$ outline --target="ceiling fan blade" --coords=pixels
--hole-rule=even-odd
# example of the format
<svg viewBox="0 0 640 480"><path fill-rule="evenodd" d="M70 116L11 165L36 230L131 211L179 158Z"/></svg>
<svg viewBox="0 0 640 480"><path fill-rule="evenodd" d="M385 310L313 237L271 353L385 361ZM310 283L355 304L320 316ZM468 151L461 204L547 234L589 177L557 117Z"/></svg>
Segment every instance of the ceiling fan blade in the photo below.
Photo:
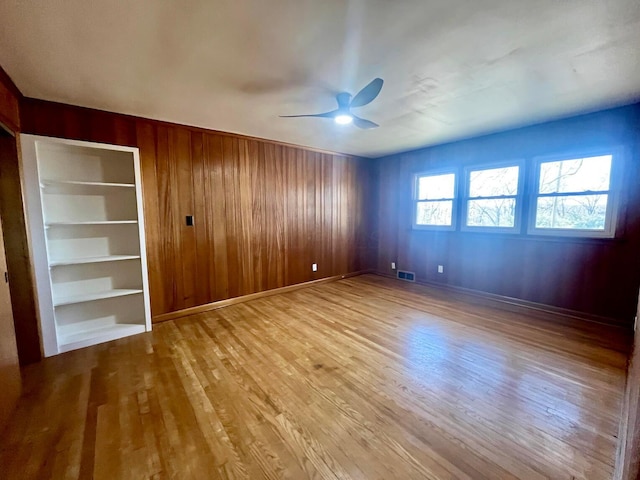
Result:
<svg viewBox="0 0 640 480"><path fill-rule="evenodd" d="M364 129L370 129L379 127L379 125L369 120L363 119L353 115L353 124L359 128Z"/></svg>
<svg viewBox="0 0 640 480"><path fill-rule="evenodd" d="M281 118L287 118L306 117L314 117L329 118L333 118L339 110L334 110L334 111L316 114L293 115L280 115Z"/></svg>
<svg viewBox="0 0 640 480"><path fill-rule="evenodd" d="M336 99L339 107L339 109L348 109L350 104L351 96L348 92L343 92L336 95Z"/></svg>
<svg viewBox="0 0 640 480"><path fill-rule="evenodd" d="M350 107L360 107L368 104L376 98L380 92L384 82L381 78L376 78L367 85L355 96L351 102Z"/></svg>

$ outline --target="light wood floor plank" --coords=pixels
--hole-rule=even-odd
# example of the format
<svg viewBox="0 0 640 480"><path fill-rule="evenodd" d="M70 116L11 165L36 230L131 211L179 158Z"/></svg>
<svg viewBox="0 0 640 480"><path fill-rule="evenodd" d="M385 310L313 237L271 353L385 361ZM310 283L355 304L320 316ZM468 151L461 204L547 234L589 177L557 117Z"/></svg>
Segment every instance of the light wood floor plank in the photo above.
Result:
<svg viewBox="0 0 640 480"><path fill-rule="evenodd" d="M60 355L24 369L24 396L5 432L0 454L0 478L187 479L191 478L248 479L609 479L612 473L629 335L620 329L370 275L365 275L263 298L161 324L151 333Z"/></svg>

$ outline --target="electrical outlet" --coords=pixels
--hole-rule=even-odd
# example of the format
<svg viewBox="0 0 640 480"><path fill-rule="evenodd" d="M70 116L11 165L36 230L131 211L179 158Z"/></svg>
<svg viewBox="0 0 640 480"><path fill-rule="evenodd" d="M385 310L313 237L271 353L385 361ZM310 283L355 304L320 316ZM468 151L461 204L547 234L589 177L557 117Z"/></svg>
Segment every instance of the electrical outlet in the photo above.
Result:
<svg viewBox="0 0 640 480"><path fill-rule="evenodd" d="M395 270L396 269L396 265L395 262L391 262L391 269Z"/></svg>
<svg viewBox="0 0 640 480"><path fill-rule="evenodd" d="M312 270L313 272L317 272L317 265L318 264L314 263L312 265Z"/></svg>
<svg viewBox="0 0 640 480"><path fill-rule="evenodd" d="M437 270L439 274L441 274L444 272L444 268L443 265L438 265Z"/></svg>

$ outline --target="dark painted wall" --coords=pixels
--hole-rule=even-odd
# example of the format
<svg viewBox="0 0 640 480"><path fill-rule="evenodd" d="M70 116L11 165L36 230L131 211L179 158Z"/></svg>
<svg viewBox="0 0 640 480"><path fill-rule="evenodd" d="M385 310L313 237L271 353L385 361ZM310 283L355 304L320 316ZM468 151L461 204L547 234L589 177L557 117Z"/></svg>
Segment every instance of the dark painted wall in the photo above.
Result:
<svg viewBox="0 0 640 480"><path fill-rule="evenodd" d="M377 271L391 275L390 262L396 261L399 268L416 272L417 280L467 288L611 318L629 324L633 321L640 277L640 104L567 119L377 159L378 190L378 250ZM530 165L533 157L579 149L603 146L623 146L626 152L624 179L620 192L621 204L616 238L607 240L535 237L525 235L421 231L412 230L412 177L414 173L447 166L463 166L524 157ZM437 264L445 265L445 274L437 274Z"/></svg>

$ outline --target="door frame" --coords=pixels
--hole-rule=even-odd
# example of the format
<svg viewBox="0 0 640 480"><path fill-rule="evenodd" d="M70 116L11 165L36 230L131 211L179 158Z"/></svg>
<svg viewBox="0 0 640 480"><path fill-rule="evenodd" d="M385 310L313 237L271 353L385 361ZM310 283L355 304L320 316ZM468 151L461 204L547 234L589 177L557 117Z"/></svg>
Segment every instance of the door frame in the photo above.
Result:
<svg viewBox="0 0 640 480"><path fill-rule="evenodd" d="M614 475L614 480L635 480L640 478L640 331L637 327L637 320L640 316L640 295L639 293L638 311L634 327L634 340L628 363L626 382L621 415Z"/></svg>

